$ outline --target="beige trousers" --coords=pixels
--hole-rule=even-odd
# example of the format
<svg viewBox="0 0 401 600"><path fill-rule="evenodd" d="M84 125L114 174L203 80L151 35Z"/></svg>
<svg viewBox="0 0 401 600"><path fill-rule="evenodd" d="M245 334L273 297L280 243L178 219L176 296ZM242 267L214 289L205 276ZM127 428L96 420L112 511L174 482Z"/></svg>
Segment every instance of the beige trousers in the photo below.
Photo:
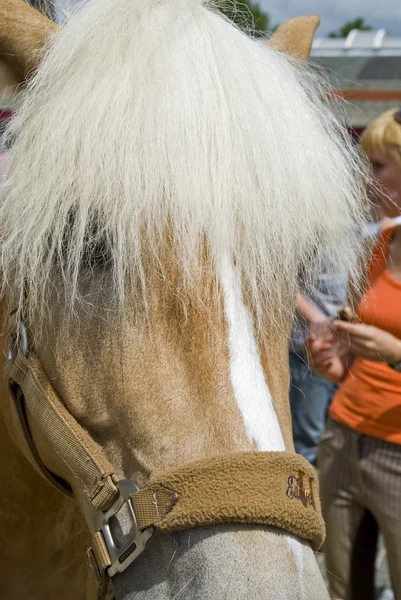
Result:
<svg viewBox="0 0 401 600"><path fill-rule="evenodd" d="M357 543L361 538L361 530L367 514L371 513L376 521L385 541L393 589L397 600L401 600L401 446L360 434L329 418L326 431L321 440L319 448L318 462L320 474L320 486L323 514L327 528L327 538L323 550L325 554L331 597L336 600L353 600L361 595L355 590L361 589L360 583L355 586L353 566L357 564ZM361 580L369 579L373 580L373 562L366 561L365 570ZM365 551L370 542L365 536L361 551ZM375 540L371 540L374 547Z"/></svg>

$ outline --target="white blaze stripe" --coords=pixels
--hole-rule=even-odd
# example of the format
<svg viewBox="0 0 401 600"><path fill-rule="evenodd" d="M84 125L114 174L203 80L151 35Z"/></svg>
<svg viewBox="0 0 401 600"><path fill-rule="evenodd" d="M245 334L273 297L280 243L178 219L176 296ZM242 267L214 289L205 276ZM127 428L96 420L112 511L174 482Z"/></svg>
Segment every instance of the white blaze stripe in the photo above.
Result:
<svg viewBox="0 0 401 600"><path fill-rule="evenodd" d="M230 375L235 397L242 414L247 434L251 442L255 442L258 450L263 451L285 451L285 446L279 423L274 408L271 396L261 364L260 353L256 341L252 315L249 310L244 304L240 279L237 269L227 259L221 262L220 279L224 295L225 311L228 324L228 341L230 353Z"/></svg>

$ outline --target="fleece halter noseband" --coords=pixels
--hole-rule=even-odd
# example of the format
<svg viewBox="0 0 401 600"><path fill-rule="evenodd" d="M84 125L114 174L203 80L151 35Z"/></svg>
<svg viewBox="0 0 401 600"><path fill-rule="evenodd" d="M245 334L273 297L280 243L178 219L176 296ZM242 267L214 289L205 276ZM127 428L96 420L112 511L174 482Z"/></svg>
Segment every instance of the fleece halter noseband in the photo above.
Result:
<svg viewBox="0 0 401 600"><path fill-rule="evenodd" d="M314 550L318 550L324 539L324 524L321 513L316 472L302 456L287 452L251 452L217 456L190 463L152 475L147 485L140 489L128 480L119 481L112 466L101 449L69 412L57 394L34 352L28 349L26 330L22 324L17 340L11 339L8 349L5 373L11 395L11 412L14 434L18 445L36 469L59 490L72 496L71 485L49 471L40 458L28 426L27 413L61 460L65 468L88 501L97 516L91 547L88 551L89 563L87 593L87 600L104 600L110 593L110 577L124 570L143 552L154 528L167 533L191 528L228 523L249 523L277 527L309 541ZM109 522L124 506L128 511L132 526L130 537L121 546L114 538Z"/></svg>

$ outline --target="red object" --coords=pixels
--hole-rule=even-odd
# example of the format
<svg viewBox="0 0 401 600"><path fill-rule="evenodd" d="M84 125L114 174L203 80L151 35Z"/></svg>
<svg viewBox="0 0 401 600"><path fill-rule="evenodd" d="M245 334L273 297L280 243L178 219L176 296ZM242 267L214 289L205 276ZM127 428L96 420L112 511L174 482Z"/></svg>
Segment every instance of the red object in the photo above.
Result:
<svg viewBox="0 0 401 600"><path fill-rule="evenodd" d="M361 141L360 140L360 138L365 128L363 127L351 127L350 129L349 127L349 132L353 139L357 142Z"/></svg>
<svg viewBox="0 0 401 600"><path fill-rule="evenodd" d="M12 111L7 109L0 109L0 121L4 121L9 120L12 116Z"/></svg>

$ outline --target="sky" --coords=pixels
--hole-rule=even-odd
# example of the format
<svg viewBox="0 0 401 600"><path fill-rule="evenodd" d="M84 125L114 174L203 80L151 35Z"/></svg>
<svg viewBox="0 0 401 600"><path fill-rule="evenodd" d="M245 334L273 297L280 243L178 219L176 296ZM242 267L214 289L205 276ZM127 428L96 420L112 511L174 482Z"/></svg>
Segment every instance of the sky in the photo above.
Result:
<svg viewBox="0 0 401 600"><path fill-rule="evenodd" d="M385 28L389 35L401 36L401 0L255 0L270 16L270 25L274 26L293 16L312 13L318 15L321 19L321 23L315 37L326 36L331 31L336 30L346 22L362 16L367 23L375 29ZM61 8L70 6L78 3L83 0L53 0L56 6ZM242 0L237 0L240 4Z"/></svg>
<svg viewBox="0 0 401 600"><path fill-rule="evenodd" d="M321 23L315 37L324 37L331 31L336 30L346 22L362 16L367 23L375 29L385 28L389 35L401 36L401 0L395 0L278 0L258 0L260 5L270 16L272 25L279 24L291 17L303 14L317 14L321 19Z"/></svg>

